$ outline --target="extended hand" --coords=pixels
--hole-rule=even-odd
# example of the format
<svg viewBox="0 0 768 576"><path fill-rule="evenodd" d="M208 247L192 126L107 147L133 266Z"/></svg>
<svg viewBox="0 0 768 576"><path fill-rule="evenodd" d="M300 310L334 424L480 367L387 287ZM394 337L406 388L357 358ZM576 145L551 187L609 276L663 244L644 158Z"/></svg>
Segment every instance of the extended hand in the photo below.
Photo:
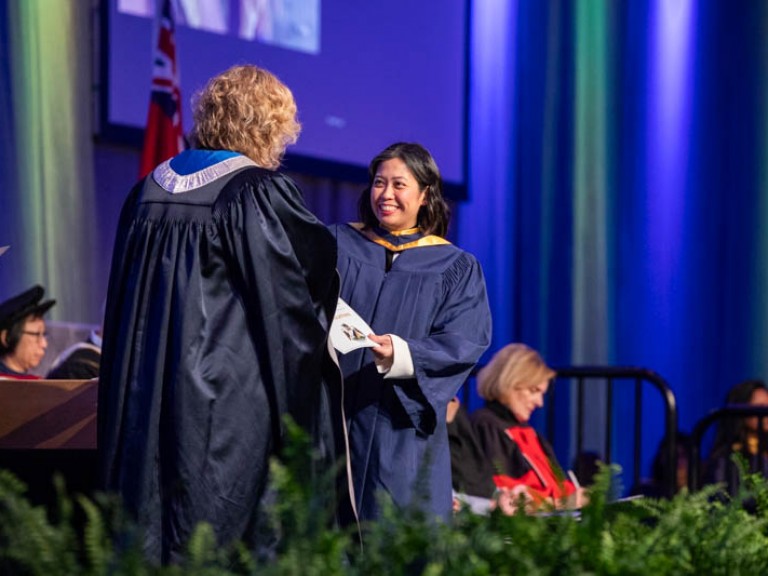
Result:
<svg viewBox="0 0 768 576"><path fill-rule="evenodd" d="M379 336L374 334L369 334L368 338L378 345L371 349L375 357L377 365L384 366L387 370L392 365L394 357L394 349L391 337L388 335Z"/></svg>

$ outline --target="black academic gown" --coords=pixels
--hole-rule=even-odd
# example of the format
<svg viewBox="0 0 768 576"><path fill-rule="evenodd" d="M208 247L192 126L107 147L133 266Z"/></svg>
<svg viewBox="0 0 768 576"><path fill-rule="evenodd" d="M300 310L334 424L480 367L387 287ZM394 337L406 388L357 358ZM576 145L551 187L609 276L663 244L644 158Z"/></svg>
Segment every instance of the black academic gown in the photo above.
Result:
<svg viewBox="0 0 768 576"><path fill-rule="evenodd" d="M370 349L352 351L339 358L345 380L345 400L355 494L360 520L376 519L380 513L377 498L378 493L387 493L399 508L415 504L432 516L450 518L452 500L450 456L446 427L447 404L455 395L490 342L491 319L481 267L473 256L448 243L429 244L429 239L402 250L387 271L387 248L371 240L350 225L333 227L338 243L338 268L342 279L341 296L379 335L390 333L406 340L412 356L415 375L406 379L385 379L378 373ZM387 236L401 248L418 239L418 234L414 238Z"/></svg>
<svg viewBox="0 0 768 576"><path fill-rule="evenodd" d="M327 358L326 341L338 294L335 243L327 229L306 209L300 192L289 179L240 157L189 176L177 175L165 163L132 190L122 210L113 257L106 309L98 410L100 457L106 488L119 493L146 533L145 552L155 562L176 562L182 555L187 538L200 520L212 525L221 543L240 539L253 548L268 546L260 505L268 477L268 461L282 442L282 416L288 414L309 432L329 462L334 459L323 368ZM177 192L172 193L155 183L158 177Z"/></svg>
<svg viewBox="0 0 768 576"><path fill-rule="evenodd" d="M544 498L560 498L570 494L576 489L571 481L566 479L550 443L527 423L521 423L507 407L496 401L491 401L471 414L473 429L487 459L491 463L495 473L494 479L498 486L510 488L519 484L525 485L532 489L532 494ZM531 441L524 447L517 444L512 433L516 429L526 432L525 436Z"/></svg>
<svg viewBox="0 0 768 576"><path fill-rule="evenodd" d="M482 449L470 418L464 406L460 404L452 422L448 423L447 427L450 446L452 481L453 489L457 492L483 498L491 498L494 494L496 488L493 479L495 471Z"/></svg>
<svg viewBox="0 0 768 576"><path fill-rule="evenodd" d="M98 377L101 358L101 349L100 344L95 343L90 336L86 342L79 342L65 350L54 363L53 366L46 375L46 379L92 379Z"/></svg>

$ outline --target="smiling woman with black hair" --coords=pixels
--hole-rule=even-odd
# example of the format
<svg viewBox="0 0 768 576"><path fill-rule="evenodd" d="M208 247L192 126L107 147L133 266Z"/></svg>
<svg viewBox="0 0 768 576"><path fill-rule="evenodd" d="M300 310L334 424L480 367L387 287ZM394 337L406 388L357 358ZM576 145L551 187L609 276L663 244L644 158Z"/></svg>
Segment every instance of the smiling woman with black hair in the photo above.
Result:
<svg viewBox="0 0 768 576"><path fill-rule="evenodd" d="M450 518L452 503L450 458L446 424L447 406L491 341L491 320L482 270L477 260L445 239L448 223L448 208L443 199L440 173L430 153L417 143L396 143L379 153L369 165L369 185L361 194L359 202L360 222L333 228L338 244L338 269L342 280L341 296L369 325L375 334L367 335L377 346L343 355L339 361L345 377L345 402L356 503L361 520L376 519L379 514L379 496L386 493L400 509L414 504L432 516Z"/></svg>

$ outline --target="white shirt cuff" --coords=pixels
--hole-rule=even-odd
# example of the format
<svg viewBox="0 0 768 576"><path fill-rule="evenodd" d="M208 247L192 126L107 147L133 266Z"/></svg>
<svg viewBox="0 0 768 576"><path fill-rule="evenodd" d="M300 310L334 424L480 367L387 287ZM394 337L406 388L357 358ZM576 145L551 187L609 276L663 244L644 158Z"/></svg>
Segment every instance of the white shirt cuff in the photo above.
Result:
<svg viewBox="0 0 768 576"><path fill-rule="evenodd" d="M384 379L402 379L414 377L414 371L413 362L407 342L398 336L391 334L387 334L391 337L393 348L393 362L389 368L375 361L377 370L380 374L384 374Z"/></svg>

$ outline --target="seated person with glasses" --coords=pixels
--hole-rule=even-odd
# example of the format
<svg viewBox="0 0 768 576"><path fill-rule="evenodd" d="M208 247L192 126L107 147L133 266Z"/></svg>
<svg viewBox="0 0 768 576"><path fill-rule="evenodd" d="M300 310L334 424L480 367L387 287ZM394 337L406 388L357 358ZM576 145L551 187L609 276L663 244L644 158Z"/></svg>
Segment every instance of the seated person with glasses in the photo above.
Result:
<svg viewBox="0 0 768 576"><path fill-rule="evenodd" d="M44 318L44 314L55 304L55 300L43 301L44 289L37 285L20 294L0 303L0 379L39 379L41 378L28 372L37 367L44 357L48 343Z"/></svg>
<svg viewBox="0 0 768 576"><path fill-rule="evenodd" d="M486 405L472 413L472 423L480 445L494 472L493 480L497 488L507 490L528 502L526 510L535 511L541 507L580 508L588 501L587 491L566 478L549 443L530 426L529 420L533 411L544 406L544 397L556 372L548 367L536 351L523 344L509 344L497 352L489 363L479 371L477 378L479 395L486 400Z"/></svg>

